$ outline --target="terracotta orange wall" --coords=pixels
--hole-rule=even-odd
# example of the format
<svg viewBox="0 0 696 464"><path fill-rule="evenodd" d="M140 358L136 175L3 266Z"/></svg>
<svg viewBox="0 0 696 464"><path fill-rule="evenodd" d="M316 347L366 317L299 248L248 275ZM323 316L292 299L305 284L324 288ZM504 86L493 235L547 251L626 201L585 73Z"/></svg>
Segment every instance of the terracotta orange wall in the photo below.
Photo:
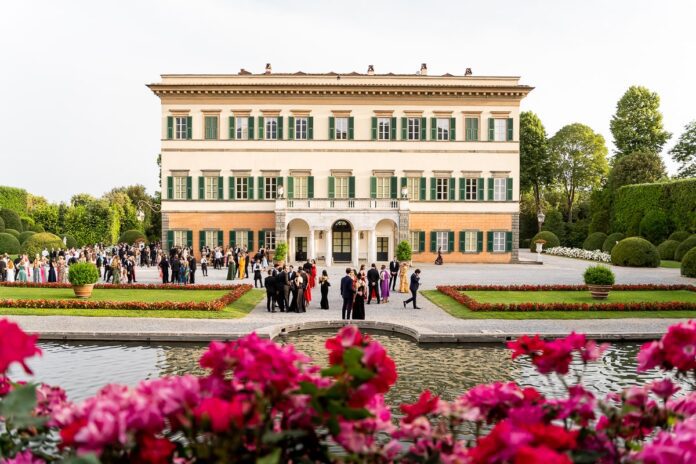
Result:
<svg viewBox="0 0 696 464"><path fill-rule="evenodd" d="M486 251L487 247L487 232L493 230L499 231L504 230L509 232L512 228L512 214L458 214L411 214L409 219L410 223L409 227L411 231L425 231L425 245L426 251L413 254L412 262L420 262L433 263L438 255L430 251L430 232L434 230L439 231L448 230L455 232L454 243L455 252L443 253L444 263L507 263L511 261L511 253L490 253ZM479 230L484 232L483 253L459 253L459 234L460 230Z"/></svg>

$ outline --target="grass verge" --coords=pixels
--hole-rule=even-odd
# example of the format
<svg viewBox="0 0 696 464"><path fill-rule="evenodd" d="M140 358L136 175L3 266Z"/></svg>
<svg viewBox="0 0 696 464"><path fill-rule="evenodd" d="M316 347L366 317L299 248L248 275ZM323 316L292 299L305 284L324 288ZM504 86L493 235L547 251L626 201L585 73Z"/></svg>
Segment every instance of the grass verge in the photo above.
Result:
<svg viewBox="0 0 696 464"><path fill-rule="evenodd" d="M98 301L129 301L152 302L164 301L181 302L199 302L210 301L221 297L231 290L196 290L188 291L184 290L134 289L105 289L95 288L89 300ZM0 287L0 299L67 299L71 300L75 299L73 288L48 288Z"/></svg>
<svg viewBox="0 0 696 464"><path fill-rule="evenodd" d="M674 268L678 269L681 268L681 262L677 261L667 260L661 260L660 265L660 267L667 268Z"/></svg>

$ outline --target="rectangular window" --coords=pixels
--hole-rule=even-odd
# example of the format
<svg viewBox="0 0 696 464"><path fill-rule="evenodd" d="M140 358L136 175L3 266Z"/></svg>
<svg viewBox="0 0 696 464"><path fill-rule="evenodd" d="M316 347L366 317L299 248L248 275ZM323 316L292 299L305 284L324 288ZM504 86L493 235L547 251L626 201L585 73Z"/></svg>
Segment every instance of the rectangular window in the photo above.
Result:
<svg viewBox="0 0 696 464"><path fill-rule="evenodd" d="M276 117L264 117L264 136L265 140L276 140L278 132L278 121Z"/></svg>
<svg viewBox="0 0 696 464"><path fill-rule="evenodd" d="M378 140L390 140L391 126L391 118L381 117L378 120L378 126L377 124L378 132Z"/></svg>
<svg viewBox="0 0 696 464"><path fill-rule="evenodd" d="M450 118L437 118L436 122L437 126L437 131L436 136L437 140L450 140Z"/></svg>
<svg viewBox="0 0 696 464"><path fill-rule="evenodd" d="M446 231L437 231L436 234L436 249L442 252L449 252L448 246L449 242L449 233Z"/></svg>
<svg viewBox="0 0 696 464"><path fill-rule="evenodd" d="M494 119L494 141L507 141L507 119Z"/></svg>
<svg viewBox="0 0 696 464"><path fill-rule="evenodd" d="M391 197L391 177L376 177L376 198L381 199L387 199Z"/></svg>
<svg viewBox="0 0 696 464"><path fill-rule="evenodd" d="M336 117L335 120L335 140L348 140L349 118L345 117Z"/></svg>
<svg viewBox="0 0 696 464"><path fill-rule="evenodd" d="M249 181L248 177L234 177L235 185L235 199L240 200L248 199L248 181Z"/></svg>
<svg viewBox="0 0 696 464"><path fill-rule="evenodd" d="M478 178L465 178L465 200L477 200L477 192Z"/></svg>
<svg viewBox="0 0 696 464"><path fill-rule="evenodd" d="M336 177L334 181L334 197L337 199L345 199L349 198L349 183L350 177Z"/></svg>
<svg viewBox="0 0 696 464"><path fill-rule="evenodd" d="M217 243L218 239L218 231L216 230L206 230L205 233L205 243L207 246L212 248L218 246L219 244Z"/></svg>
<svg viewBox="0 0 696 464"><path fill-rule="evenodd" d="M173 176L173 199L178 200L183 200L187 199L187 177L183 176Z"/></svg>
<svg viewBox="0 0 696 464"><path fill-rule="evenodd" d="M188 129L188 117L184 116L175 116L175 139L183 140L187 139Z"/></svg>
<svg viewBox="0 0 696 464"><path fill-rule="evenodd" d="M295 140L308 140L308 118L304 117L295 118Z"/></svg>
<svg viewBox="0 0 696 464"><path fill-rule="evenodd" d="M186 247L187 245L187 231L183 230L175 230L173 236L173 246L176 247Z"/></svg>
<svg viewBox="0 0 696 464"><path fill-rule="evenodd" d="M465 120L465 141L479 141L478 129L479 123L479 119L475 117L467 117Z"/></svg>
<svg viewBox="0 0 696 464"><path fill-rule="evenodd" d="M498 201L506 201L507 185L507 178L494 178L494 193L493 200Z"/></svg>
<svg viewBox="0 0 696 464"><path fill-rule="evenodd" d="M308 177L294 177L294 185L293 190L294 198L299 199L304 199L308 198Z"/></svg>
<svg viewBox="0 0 696 464"><path fill-rule="evenodd" d="M478 251L477 244L477 239L478 231L465 231L464 242L464 252L469 253L475 253Z"/></svg>
<svg viewBox="0 0 696 464"><path fill-rule="evenodd" d="M408 177L407 179L408 199L411 201L418 201L420 198L420 192L421 178L415 177Z"/></svg>
<svg viewBox="0 0 696 464"><path fill-rule="evenodd" d="M235 117L235 138L238 140L249 140L249 127L248 125L249 121L249 117Z"/></svg>
<svg viewBox="0 0 696 464"><path fill-rule="evenodd" d="M264 199L275 199L277 195L277 181L276 177L264 177Z"/></svg>
<svg viewBox="0 0 696 464"><path fill-rule="evenodd" d="M218 139L218 116L205 116L204 121L204 126L205 124L204 131L206 140L213 140Z"/></svg>
<svg viewBox="0 0 696 464"><path fill-rule="evenodd" d="M419 252L424 251L419 249L420 232L418 231L410 231L409 234L409 241L413 252Z"/></svg>
<svg viewBox="0 0 696 464"><path fill-rule="evenodd" d="M244 230L236 230L235 233L235 246L241 248L248 248L248 231Z"/></svg>
<svg viewBox="0 0 696 464"><path fill-rule="evenodd" d="M449 200L449 184L450 178L436 178L436 200Z"/></svg>
<svg viewBox="0 0 696 464"><path fill-rule="evenodd" d="M205 176L204 179L204 199L209 200L218 200L218 182L219 178L216 176Z"/></svg>
<svg viewBox="0 0 696 464"><path fill-rule="evenodd" d="M420 140L421 128L421 118L407 118L407 140Z"/></svg>
<svg viewBox="0 0 696 464"><path fill-rule="evenodd" d="M267 251L268 250L275 250L276 242L275 231L273 230L267 230L265 231L264 232L264 245Z"/></svg>
<svg viewBox="0 0 696 464"><path fill-rule="evenodd" d="M493 232L493 252L506 252L506 234L503 230L499 232Z"/></svg>

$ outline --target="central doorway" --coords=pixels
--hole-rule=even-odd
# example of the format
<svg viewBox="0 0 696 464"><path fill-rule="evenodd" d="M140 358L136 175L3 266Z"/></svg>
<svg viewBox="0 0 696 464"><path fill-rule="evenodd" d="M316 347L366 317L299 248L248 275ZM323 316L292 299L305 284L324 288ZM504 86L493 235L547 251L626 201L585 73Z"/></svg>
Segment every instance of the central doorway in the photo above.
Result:
<svg viewBox="0 0 696 464"><path fill-rule="evenodd" d="M389 237L377 237L377 253L376 260L382 262L389 261Z"/></svg>
<svg viewBox="0 0 696 464"><path fill-rule="evenodd" d="M351 262L352 258L351 251L351 245L352 233L350 224L346 221L340 220L333 224L332 229L332 253L334 262Z"/></svg>
<svg viewBox="0 0 696 464"><path fill-rule="evenodd" d="M308 241L307 237L295 237L295 261L302 262L307 260L307 247Z"/></svg>

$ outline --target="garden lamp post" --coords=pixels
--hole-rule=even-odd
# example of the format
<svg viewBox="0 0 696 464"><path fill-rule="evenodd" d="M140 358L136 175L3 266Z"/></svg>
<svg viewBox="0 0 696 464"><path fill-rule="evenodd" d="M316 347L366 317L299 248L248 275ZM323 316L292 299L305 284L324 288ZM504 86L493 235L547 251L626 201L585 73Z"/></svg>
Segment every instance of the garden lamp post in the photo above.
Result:
<svg viewBox="0 0 696 464"><path fill-rule="evenodd" d="M539 209L539 211L537 215L538 223L538 230L540 233L545 219L545 215L541 209ZM541 241L537 241L536 246L537 258L537 262L542 263L541 253L543 248L543 242Z"/></svg>
<svg viewBox="0 0 696 464"><path fill-rule="evenodd" d="M538 223L538 231L540 232L543 225L545 219L545 215L541 209L540 209L537 215Z"/></svg>

